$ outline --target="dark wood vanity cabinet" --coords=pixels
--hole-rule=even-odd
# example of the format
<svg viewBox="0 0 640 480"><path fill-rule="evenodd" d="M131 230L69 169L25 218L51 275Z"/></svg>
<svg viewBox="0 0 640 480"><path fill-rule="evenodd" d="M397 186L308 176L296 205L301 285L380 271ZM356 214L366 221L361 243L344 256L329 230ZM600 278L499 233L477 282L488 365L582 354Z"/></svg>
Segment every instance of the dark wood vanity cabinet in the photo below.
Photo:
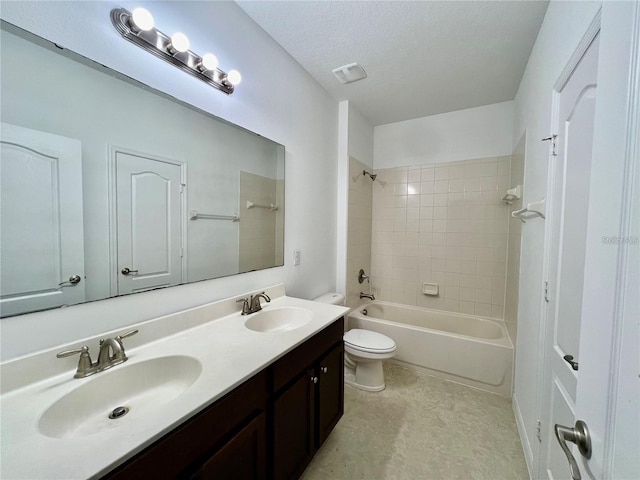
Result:
<svg viewBox="0 0 640 480"><path fill-rule="evenodd" d="M173 478L196 480L287 480L299 477L343 414L344 395L343 342L344 322L342 317L213 404L104 477L108 479Z"/></svg>
<svg viewBox="0 0 640 480"><path fill-rule="evenodd" d="M295 479L299 477L343 414L344 397L343 340L343 323L342 319L327 327L314 337L279 360L273 366L274 384L274 396L272 412L272 452L269 456L273 462L271 469L275 480Z"/></svg>

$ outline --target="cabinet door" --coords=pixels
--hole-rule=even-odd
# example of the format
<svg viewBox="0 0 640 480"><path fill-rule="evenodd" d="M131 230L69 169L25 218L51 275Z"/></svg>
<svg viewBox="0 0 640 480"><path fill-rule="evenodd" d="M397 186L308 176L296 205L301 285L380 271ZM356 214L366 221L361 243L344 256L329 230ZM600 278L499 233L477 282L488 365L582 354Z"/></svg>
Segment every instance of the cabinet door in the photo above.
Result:
<svg viewBox="0 0 640 480"><path fill-rule="evenodd" d="M208 460L204 464L197 472L190 477L191 480L262 480L266 478L265 470L266 448L266 437L265 416L263 412L253 420L230 440Z"/></svg>
<svg viewBox="0 0 640 480"><path fill-rule="evenodd" d="M318 447L322 444L333 429L343 414L344 408L344 360L343 343L341 342L320 359L318 364L319 374L317 410L316 445Z"/></svg>
<svg viewBox="0 0 640 480"><path fill-rule="evenodd" d="M309 370L287 389L274 401L273 412L273 464L274 480L280 480L297 479L309 463L315 452L315 444L313 439L314 411L314 398L315 388L313 371Z"/></svg>

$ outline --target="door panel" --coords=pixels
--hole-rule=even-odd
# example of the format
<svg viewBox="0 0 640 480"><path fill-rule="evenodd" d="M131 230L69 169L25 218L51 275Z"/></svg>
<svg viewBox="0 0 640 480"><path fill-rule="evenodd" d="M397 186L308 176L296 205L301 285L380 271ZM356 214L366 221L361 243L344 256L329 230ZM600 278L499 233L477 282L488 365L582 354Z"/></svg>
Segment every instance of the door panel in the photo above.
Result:
<svg viewBox="0 0 640 480"><path fill-rule="evenodd" d="M569 354L580 365L579 346L581 331L585 262L586 258L588 206L589 202L597 86L599 36L596 36L565 84L557 94L558 116L557 156L551 159L552 164L550 206L551 238L549 246L549 271L550 293L547 311L548 331L545 348L546 365L544 373L540 462L540 472L550 478L568 478L569 472L568 462L555 438L554 429L555 424L573 427L575 423L575 409L580 370L576 370L563 358ZM576 448L570 444L576 458L581 457Z"/></svg>
<svg viewBox="0 0 640 480"><path fill-rule="evenodd" d="M318 406L318 425L316 429L317 442L316 445L319 448L331 432L343 414L344 408L344 356L343 343L341 342L322 358L319 362Z"/></svg>
<svg viewBox="0 0 640 480"><path fill-rule="evenodd" d="M77 140L3 123L0 146L1 229L3 234L0 250L1 275L0 284L0 302L1 316L5 316L81 302L85 300L82 189L81 145ZM67 281L76 274L81 280L73 284Z"/></svg>
<svg viewBox="0 0 640 480"><path fill-rule="evenodd" d="M116 152L117 242L118 295L182 283L182 261L181 166L121 152ZM125 269L129 269L131 273L124 273Z"/></svg>

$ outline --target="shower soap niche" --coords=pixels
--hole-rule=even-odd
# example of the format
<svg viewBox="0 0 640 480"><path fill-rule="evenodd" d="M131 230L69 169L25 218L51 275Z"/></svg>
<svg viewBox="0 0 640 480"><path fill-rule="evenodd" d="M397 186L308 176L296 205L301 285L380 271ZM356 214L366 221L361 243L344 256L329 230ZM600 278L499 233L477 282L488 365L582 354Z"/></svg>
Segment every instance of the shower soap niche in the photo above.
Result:
<svg viewBox="0 0 640 480"><path fill-rule="evenodd" d="M422 292L422 293L426 295L437 296L438 294L439 289L439 285L436 283L423 283Z"/></svg>

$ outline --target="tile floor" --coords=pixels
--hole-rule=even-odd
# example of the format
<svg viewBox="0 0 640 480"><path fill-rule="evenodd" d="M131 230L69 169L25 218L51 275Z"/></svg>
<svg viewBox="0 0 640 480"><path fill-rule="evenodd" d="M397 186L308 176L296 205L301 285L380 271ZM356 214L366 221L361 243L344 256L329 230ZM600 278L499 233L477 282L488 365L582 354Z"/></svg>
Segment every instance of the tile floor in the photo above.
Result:
<svg viewBox="0 0 640 480"><path fill-rule="evenodd" d="M461 479L516 480L529 478L509 399L453 383L393 364L386 364L385 369L387 389L379 393L369 393L345 386L345 414L301 478L305 480L376 480Z"/></svg>

